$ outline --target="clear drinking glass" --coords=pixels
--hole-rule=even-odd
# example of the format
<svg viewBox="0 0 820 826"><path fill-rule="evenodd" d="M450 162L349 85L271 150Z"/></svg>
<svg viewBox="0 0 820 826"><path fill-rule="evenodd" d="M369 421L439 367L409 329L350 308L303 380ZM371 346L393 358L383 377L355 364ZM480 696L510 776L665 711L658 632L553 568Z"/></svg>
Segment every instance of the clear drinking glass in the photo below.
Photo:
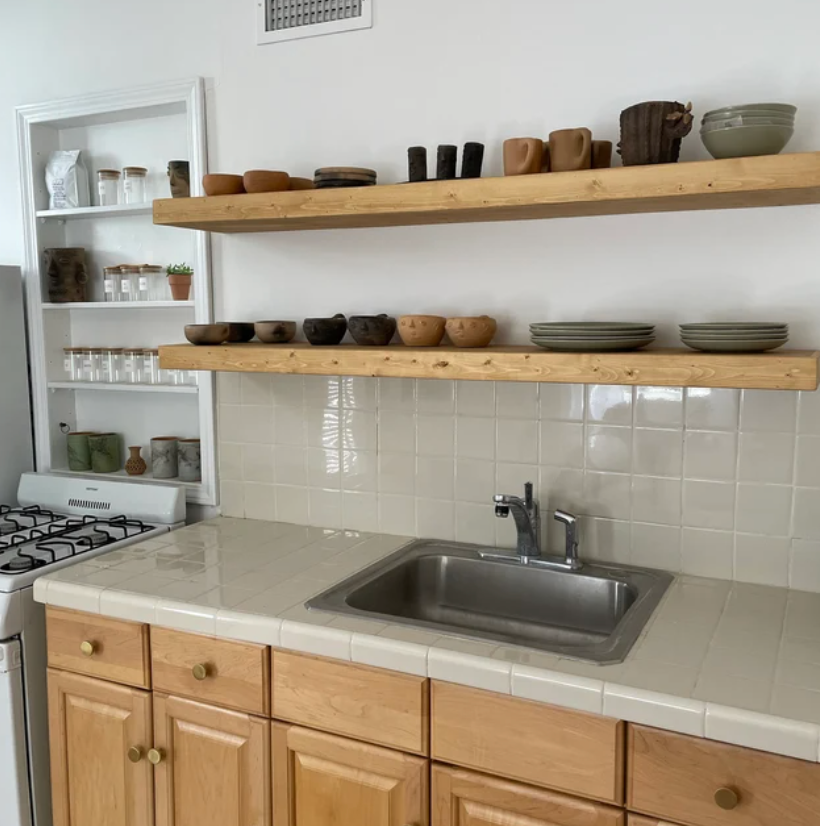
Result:
<svg viewBox="0 0 820 826"><path fill-rule="evenodd" d="M105 169L101 169L97 171L98 181L98 202L99 206L113 206L118 204L118 194L120 174L119 170Z"/></svg>
<svg viewBox="0 0 820 826"><path fill-rule="evenodd" d="M123 349L123 382L131 384L137 384L142 383L143 349L132 349Z"/></svg>
<svg viewBox="0 0 820 826"><path fill-rule="evenodd" d="M147 349L143 351L143 363L142 382L146 384L159 384L159 379L158 375L159 355L157 349Z"/></svg>
<svg viewBox="0 0 820 826"><path fill-rule="evenodd" d="M119 281L120 277L120 267L105 267L103 271L104 277L104 301L108 303L117 301L120 287Z"/></svg>
<svg viewBox="0 0 820 826"><path fill-rule="evenodd" d="M124 202L127 204L141 204L145 202L146 198L146 193L145 180L147 173L147 169L135 166L129 166L123 168L123 184Z"/></svg>

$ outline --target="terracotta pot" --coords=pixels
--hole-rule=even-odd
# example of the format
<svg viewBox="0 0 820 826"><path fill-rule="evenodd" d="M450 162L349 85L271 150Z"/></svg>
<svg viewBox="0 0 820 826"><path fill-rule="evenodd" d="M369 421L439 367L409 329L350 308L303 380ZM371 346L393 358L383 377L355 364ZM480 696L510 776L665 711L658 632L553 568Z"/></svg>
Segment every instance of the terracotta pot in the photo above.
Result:
<svg viewBox="0 0 820 826"><path fill-rule="evenodd" d="M216 196L240 194L245 193L243 176L239 175L214 173L203 176L203 187L207 196Z"/></svg>
<svg viewBox="0 0 820 826"><path fill-rule="evenodd" d="M192 275L187 274L168 275L168 280L172 295L173 300L180 301L186 301L189 299L192 280Z"/></svg>
<svg viewBox="0 0 820 826"><path fill-rule="evenodd" d="M538 138L515 138L506 140L503 146L504 172L505 176L540 173L542 169L544 146L543 140Z"/></svg>
<svg viewBox="0 0 820 826"><path fill-rule="evenodd" d="M403 343L408 346L419 347L438 346L444 335L446 318L432 315L405 315L398 318L398 331Z"/></svg>
<svg viewBox="0 0 820 826"><path fill-rule="evenodd" d="M587 128L557 130L550 133L549 137L551 172L573 171L591 168L592 158L592 132Z"/></svg>
<svg viewBox="0 0 820 826"><path fill-rule="evenodd" d="M487 316L465 317L448 318L446 324L446 330L453 344L458 347L471 348L479 348L488 346L496 333L497 323L495 319Z"/></svg>
<svg viewBox="0 0 820 826"><path fill-rule="evenodd" d="M128 459L125 464L125 470L129 476L140 476L144 474L147 469L147 464L141 456L141 446L130 446L128 449L130 454Z"/></svg>
<svg viewBox="0 0 820 826"><path fill-rule="evenodd" d="M244 188L247 193L261 193L287 191L290 186L290 177L288 173L280 171L256 170L249 170L244 173L243 180Z"/></svg>

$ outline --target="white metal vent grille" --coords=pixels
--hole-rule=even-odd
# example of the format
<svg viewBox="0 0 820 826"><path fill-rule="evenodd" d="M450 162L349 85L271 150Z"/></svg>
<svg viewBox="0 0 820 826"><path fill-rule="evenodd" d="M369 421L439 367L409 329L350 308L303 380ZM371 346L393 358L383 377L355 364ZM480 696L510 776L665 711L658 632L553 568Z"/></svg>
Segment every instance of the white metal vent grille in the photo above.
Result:
<svg viewBox="0 0 820 826"><path fill-rule="evenodd" d="M258 42L262 44L316 36L372 27L372 5L375 0L258 0Z"/></svg>

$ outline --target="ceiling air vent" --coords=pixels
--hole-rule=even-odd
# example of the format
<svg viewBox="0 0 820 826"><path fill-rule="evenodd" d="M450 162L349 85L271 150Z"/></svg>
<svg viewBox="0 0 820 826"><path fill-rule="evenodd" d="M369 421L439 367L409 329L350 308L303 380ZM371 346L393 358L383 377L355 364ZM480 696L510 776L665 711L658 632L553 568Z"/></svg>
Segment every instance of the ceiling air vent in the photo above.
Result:
<svg viewBox="0 0 820 826"><path fill-rule="evenodd" d="M372 27L372 5L375 0L258 0L258 44L264 44L367 28Z"/></svg>

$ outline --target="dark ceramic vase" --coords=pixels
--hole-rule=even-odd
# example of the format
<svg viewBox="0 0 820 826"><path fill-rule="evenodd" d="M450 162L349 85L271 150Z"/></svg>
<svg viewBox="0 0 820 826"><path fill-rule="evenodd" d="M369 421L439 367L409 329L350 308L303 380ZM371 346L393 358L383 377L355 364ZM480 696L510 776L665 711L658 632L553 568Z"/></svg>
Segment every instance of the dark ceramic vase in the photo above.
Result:
<svg viewBox="0 0 820 826"><path fill-rule="evenodd" d="M344 315L337 314L331 318L307 318L303 324L303 331L310 344L317 346L331 346L340 344L347 331L347 321Z"/></svg>
<svg viewBox="0 0 820 826"><path fill-rule="evenodd" d="M685 105L678 102L654 101L637 104L623 111L620 118L621 138L618 149L624 166L676 163L679 158L682 139L691 132L693 121L691 113L691 104Z"/></svg>
<svg viewBox="0 0 820 826"><path fill-rule="evenodd" d="M352 316L349 321L349 330L356 343L363 346L375 346L380 347L387 346L394 336L396 329L396 319L384 314L376 316Z"/></svg>

